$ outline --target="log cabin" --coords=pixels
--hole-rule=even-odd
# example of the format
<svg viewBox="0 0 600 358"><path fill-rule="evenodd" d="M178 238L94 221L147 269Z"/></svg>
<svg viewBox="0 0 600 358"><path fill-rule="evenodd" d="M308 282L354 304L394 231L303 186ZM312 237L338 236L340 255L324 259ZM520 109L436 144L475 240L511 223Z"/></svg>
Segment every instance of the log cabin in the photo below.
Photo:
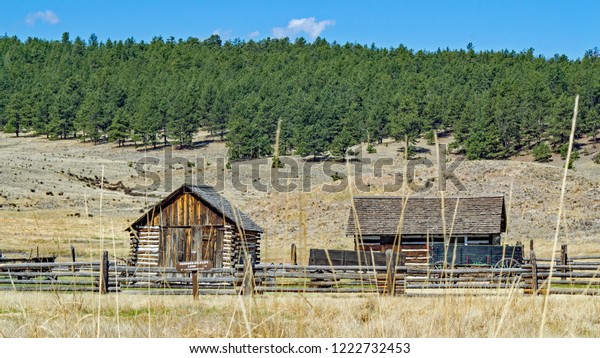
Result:
<svg viewBox="0 0 600 358"><path fill-rule="evenodd" d="M260 241L263 236L263 229L245 214L237 209L211 186L184 184L154 206L126 229L130 234L130 251L129 264L137 266L176 267L179 262L202 261L210 261L210 266L217 268L229 268L238 263L243 263L247 253L254 263L260 263Z"/></svg>
<svg viewBox="0 0 600 358"><path fill-rule="evenodd" d="M467 197L454 197L442 199L438 197L394 197L367 196L363 197L355 197L349 214L346 235L353 238L355 250L364 251L384 252L388 249L398 250L406 256L407 264L422 264L427 262L428 245L432 243L443 242L462 245L499 245L502 233L506 233L506 210L503 196Z"/></svg>

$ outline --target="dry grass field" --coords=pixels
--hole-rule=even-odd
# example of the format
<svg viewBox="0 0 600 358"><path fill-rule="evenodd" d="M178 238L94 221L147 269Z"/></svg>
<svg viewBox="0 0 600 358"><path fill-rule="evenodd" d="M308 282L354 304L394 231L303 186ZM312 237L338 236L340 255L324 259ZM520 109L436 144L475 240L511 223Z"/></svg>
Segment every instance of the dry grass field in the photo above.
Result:
<svg viewBox="0 0 600 358"><path fill-rule="evenodd" d="M206 296L195 302L187 296L145 296L120 295L11 293L0 295L0 337L248 337L361 337L365 338L388 337L538 337L544 298L505 293L488 296L471 296L445 295L422 297L388 297L366 296L355 297L330 295L324 296L306 295L260 296L255 298ZM600 299L585 297L550 296L543 337L600 337Z"/></svg>
<svg viewBox="0 0 600 358"><path fill-rule="evenodd" d="M252 299L234 297L203 297L196 303L188 297L113 294L109 295L1 292L0 297L0 337L366 337L538 337L544 298L523 296L520 292L495 292L488 296L442 294L435 296L385 298L374 296L263 295ZM185 175L204 176L208 184L215 184L221 171L218 164L226 150L222 143L212 143L193 150L173 151L172 155L196 163L198 158L205 158L204 165L164 167L164 149L148 150L133 147L117 148L111 144L93 145L72 140L52 141L35 137L17 138L0 132L0 249L5 255L55 254L66 261L70 245L74 245L81 260L98 260L100 251L107 250L117 258L126 258L128 245L124 229L146 209L171 190L163 185L155 191L139 196L130 194L126 190L147 182L135 172L136 162L145 157L157 157L160 163L151 167L164 185L166 171L173 174L173 189L181 184ZM349 177L351 183L363 179L369 192L346 188L336 193L327 192L323 185L337 184L323 170L323 163L315 163L305 178L310 190L281 193L270 187L266 193L251 189L253 180L268 182L270 165L261 167L258 178L252 178L247 167L241 169L241 182L249 186L249 191L241 192L232 187L230 170L224 170L225 186L224 195L268 231L262 249L264 262L289 262L289 249L292 242L299 246L299 263L305 263L308 248L352 248L352 242L344 236L351 195L400 195L384 192L384 185L393 182L403 166L400 146L394 142L377 146L377 153L364 155L373 162L382 158L393 158L395 165L383 167L381 175L375 175L372 164L365 165L363 172ZM532 163L528 156L505 161L463 162L454 172L467 190L462 195L504 194L509 204L509 242L535 240L537 257L550 257L559 201L563 162L558 158L547 164ZM600 168L589 159L599 150L582 142L588 153L574 163L576 169L569 174L559 243L568 243L570 255L600 254ZM548 302L544 337L600 337L600 297L551 296ZM417 184L437 176L436 167L415 167ZM436 164L432 148L420 143L425 150L420 156ZM346 164L336 163L332 170L346 174ZM438 195L435 180L433 190L410 195ZM446 195L457 195L457 188L449 182ZM291 179L291 184L302 185L302 179ZM447 160L449 166L457 157L450 155Z"/></svg>

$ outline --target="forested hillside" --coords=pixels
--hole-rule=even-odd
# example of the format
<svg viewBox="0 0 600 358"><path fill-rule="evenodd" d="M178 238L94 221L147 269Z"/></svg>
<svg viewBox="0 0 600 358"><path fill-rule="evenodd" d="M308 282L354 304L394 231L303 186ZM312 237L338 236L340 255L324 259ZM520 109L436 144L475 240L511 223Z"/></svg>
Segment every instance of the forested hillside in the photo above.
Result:
<svg viewBox="0 0 600 358"><path fill-rule="evenodd" d="M191 147L194 135L201 127L227 142L231 161L273 154L277 122L281 121L280 153L317 154L329 151L338 154L353 144L390 137L405 141L442 129L453 128L457 146L463 149L469 158L503 158L545 142L556 151L568 140L574 96L581 95L578 135L596 136L600 128L600 52L591 49L579 60L574 61L558 55L548 59L534 55L533 50L518 52L477 52L470 44L465 50L413 51L403 47L389 49L350 44L341 45L318 38L311 44L301 38L292 43L287 39L223 42L216 34L205 40L193 38L182 40L155 38L149 43L132 40L99 42L94 34L87 40L71 39L66 32L61 41L0 37L0 124L4 131L18 134L31 131L52 139L76 137L97 141L108 139L121 145L131 141L151 146L169 142L181 147Z"/></svg>

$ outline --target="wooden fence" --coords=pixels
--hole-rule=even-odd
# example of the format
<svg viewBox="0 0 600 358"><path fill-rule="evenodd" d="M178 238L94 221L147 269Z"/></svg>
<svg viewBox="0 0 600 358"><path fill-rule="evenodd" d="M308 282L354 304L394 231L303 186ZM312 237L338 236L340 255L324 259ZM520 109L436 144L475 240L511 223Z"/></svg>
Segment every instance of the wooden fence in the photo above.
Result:
<svg viewBox="0 0 600 358"><path fill-rule="evenodd" d="M99 262L25 263L12 263L0 264L0 291L89 291L103 293L119 292L128 294L191 295L210 294L219 295L283 293L293 292L310 293L368 293L388 295L457 293L455 294L476 294L488 292L492 289L518 289L527 294L575 294L600 295L600 256L576 257L569 258L566 254L558 257L556 261L537 259L533 250L523 266L518 268L500 268L478 267L435 269L431 267L406 265L402 256L398 257L388 255L385 266L328 266L281 264L238 265L228 269L214 269L198 272L196 286L192 274L179 272L173 268L155 268L125 266L109 260L106 251Z"/></svg>

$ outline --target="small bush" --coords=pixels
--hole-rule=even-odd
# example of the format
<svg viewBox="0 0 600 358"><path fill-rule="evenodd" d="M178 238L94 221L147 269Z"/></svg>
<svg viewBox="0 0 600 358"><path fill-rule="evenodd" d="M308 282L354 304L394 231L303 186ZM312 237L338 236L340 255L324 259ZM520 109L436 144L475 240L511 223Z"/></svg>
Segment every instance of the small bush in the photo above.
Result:
<svg viewBox="0 0 600 358"><path fill-rule="evenodd" d="M457 141L452 141L447 147L447 149L449 153L458 154L463 151L461 144Z"/></svg>
<svg viewBox="0 0 600 358"><path fill-rule="evenodd" d="M575 149L573 149L571 153L570 162L569 160L568 168L571 169L573 168L573 164L575 160L579 159L580 155L579 156L579 151ZM558 149L562 160L566 159L568 151L568 144L562 144Z"/></svg>
<svg viewBox="0 0 600 358"><path fill-rule="evenodd" d="M578 150L573 150L571 154L571 158L572 160L576 160L580 158L580 155Z"/></svg>
<svg viewBox="0 0 600 358"><path fill-rule="evenodd" d="M367 153L372 154L377 153L377 150L370 142L367 147Z"/></svg>
<svg viewBox="0 0 600 358"><path fill-rule="evenodd" d="M425 138L428 145L434 145L435 143L435 134L434 130L431 130L427 132L426 131Z"/></svg>
<svg viewBox="0 0 600 358"><path fill-rule="evenodd" d="M563 144L556 148L556 152L560 154L561 159L566 159L566 157L568 149L568 144Z"/></svg>
<svg viewBox="0 0 600 358"><path fill-rule="evenodd" d="M543 143L539 143L533 150L532 153L535 161L540 162L545 162L549 161L552 155L551 152L550 148L547 144Z"/></svg>
<svg viewBox="0 0 600 358"><path fill-rule="evenodd" d="M596 154L592 159L595 164L599 164L600 166L600 152Z"/></svg>
<svg viewBox="0 0 600 358"><path fill-rule="evenodd" d="M575 160L579 159L580 155L578 150L573 150L571 154L571 156L568 167L569 169L573 169L573 164Z"/></svg>
<svg viewBox="0 0 600 358"><path fill-rule="evenodd" d="M561 159L565 160L568 152L568 144L565 143L558 148L558 152L560 153ZM579 151L573 148L571 155L571 158L574 160L579 159Z"/></svg>
<svg viewBox="0 0 600 358"><path fill-rule="evenodd" d="M342 180L344 177L340 175L340 174L336 172L337 173L334 173L331 177L334 182L340 180Z"/></svg>
<svg viewBox="0 0 600 358"><path fill-rule="evenodd" d="M284 167L283 164L279 158L280 157L274 157L272 163L272 168L276 169L278 168L282 168Z"/></svg>
<svg viewBox="0 0 600 358"><path fill-rule="evenodd" d="M401 147L402 158L408 157L406 158L408 159L414 159L416 152L415 147L411 145L409 145L407 151L406 146L402 148Z"/></svg>

